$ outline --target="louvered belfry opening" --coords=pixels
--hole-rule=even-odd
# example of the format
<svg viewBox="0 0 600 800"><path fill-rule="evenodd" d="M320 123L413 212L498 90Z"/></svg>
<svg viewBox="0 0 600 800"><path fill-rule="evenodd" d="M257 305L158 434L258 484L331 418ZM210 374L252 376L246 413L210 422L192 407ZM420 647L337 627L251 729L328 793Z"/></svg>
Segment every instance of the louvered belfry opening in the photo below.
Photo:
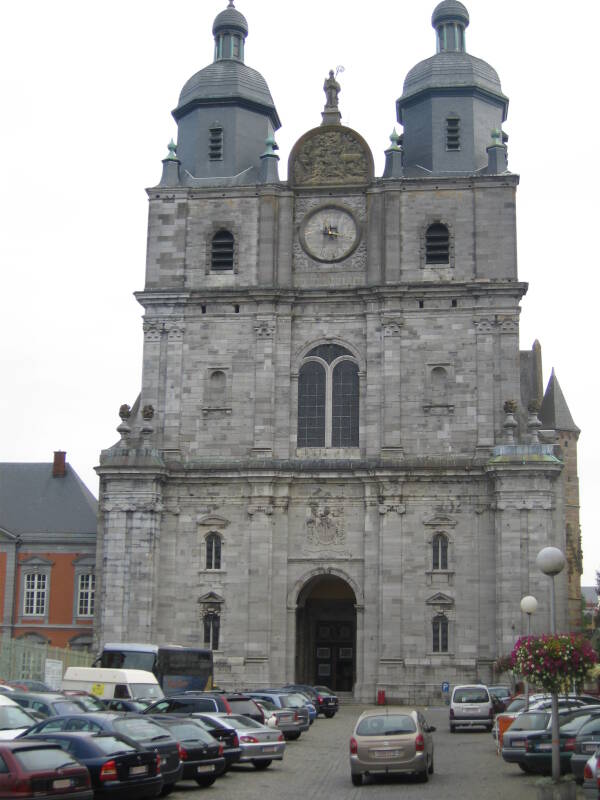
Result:
<svg viewBox="0 0 600 800"><path fill-rule="evenodd" d="M450 240L448 228L443 223L434 223L428 227L426 234L426 264L449 264L449 246Z"/></svg>
<svg viewBox="0 0 600 800"><path fill-rule="evenodd" d="M220 230L214 235L212 240L211 261L211 270L216 271L233 270L234 264L234 237L228 230Z"/></svg>
<svg viewBox="0 0 600 800"><path fill-rule="evenodd" d="M460 149L460 121L458 117L450 117L446 119L446 146L447 150L455 151Z"/></svg>

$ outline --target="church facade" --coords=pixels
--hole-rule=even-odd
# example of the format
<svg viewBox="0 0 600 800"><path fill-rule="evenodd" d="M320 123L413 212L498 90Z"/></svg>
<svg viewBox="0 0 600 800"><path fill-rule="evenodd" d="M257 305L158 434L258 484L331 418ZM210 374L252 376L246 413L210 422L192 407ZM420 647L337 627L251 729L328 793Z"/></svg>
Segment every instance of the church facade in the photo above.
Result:
<svg viewBox="0 0 600 800"><path fill-rule="evenodd" d="M150 190L146 285L137 296L144 309L143 388L135 404L121 407L120 441L101 453L96 641L175 642L214 649L216 682L225 687L264 686L290 681L325 684L370 701L381 688L398 701L437 697L441 681L491 680L494 659L507 653L527 626L518 603L530 593L541 603L533 630L549 629L549 581L534 565L541 547L556 545L569 554L569 569L557 579L559 628L567 629L577 617L580 564L575 427L555 376L543 393L540 347L519 351L519 303L527 288L517 275L515 202L518 177L507 168L506 99L494 68L466 52L467 9L455 0L443 0L432 13L437 52L409 71L396 110L404 134L392 136L382 177L375 176L371 150L359 133L342 125L335 73L325 79L322 124L301 137L290 153L287 180L280 180L275 133L281 124L265 79L245 63L246 20L231 1L214 21L215 61L186 82L177 105L178 143L170 146L160 184ZM560 446L569 441L569 462Z"/></svg>

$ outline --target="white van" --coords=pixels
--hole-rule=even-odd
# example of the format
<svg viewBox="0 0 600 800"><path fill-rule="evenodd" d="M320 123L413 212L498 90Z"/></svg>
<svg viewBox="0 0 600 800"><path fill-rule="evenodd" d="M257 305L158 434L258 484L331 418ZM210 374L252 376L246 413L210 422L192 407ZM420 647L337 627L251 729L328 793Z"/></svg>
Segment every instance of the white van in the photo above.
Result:
<svg viewBox="0 0 600 800"><path fill-rule="evenodd" d="M132 669L119 669L88 667L67 667L61 685L61 690L82 690L103 699L139 699L144 698L154 700L162 699L164 695L160 686L154 674L148 671Z"/></svg>

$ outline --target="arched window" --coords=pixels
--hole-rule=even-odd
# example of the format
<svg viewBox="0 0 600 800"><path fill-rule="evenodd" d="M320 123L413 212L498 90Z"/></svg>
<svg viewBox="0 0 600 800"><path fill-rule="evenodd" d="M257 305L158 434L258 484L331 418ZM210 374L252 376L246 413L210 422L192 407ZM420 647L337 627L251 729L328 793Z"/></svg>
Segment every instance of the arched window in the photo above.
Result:
<svg viewBox="0 0 600 800"><path fill-rule="evenodd" d="M221 569L221 537L216 532L210 532L206 538L206 570L217 570Z"/></svg>
<svg viewBox="0 0 600 800"><path fill-rule="evenodd" d="M218 650L219 646L220 626L220 616L217 612L209 611L205 613L203 621L204 625L204 647L214 650Z"/></svg>
<svg viewBox="0 0 600 800"><path fill-rule="evenodd" d="M448 620L442 613L432 619L432 628L433 640L432 653L440 652L438 653L448 652Z"/></svg>
<svg viewBox="0 0 600 800"><path fill-rule="evenodd" d="M432 547L432 570L448 570L448 539L445 534L440 533L433 536Z"/></svg>
<svg viewBox="0 0 600 800"><path fill-rule="evenodd" d="M298 428L297 447L357 447L359 443L359 386L358 365L352 354L347 349L335 344L326 344L314 348L306 355L299 372L298 395Z"/></svg>
<svg viewBox="0 0 600 800"><path fill-rule="evenodd" d="M211 271L222 271L233 270L234 264L234 236L230 231L224 230L220 230L212 237L211 254Z"/></svg>
<svg viewBox="0 0 600 800"><path fill-rule="evenodd" d="M425 237L425 257L426 264L448 264L450 253L450 239L448 227L442 223L437 222L430 225L427 229Z"/></svg>

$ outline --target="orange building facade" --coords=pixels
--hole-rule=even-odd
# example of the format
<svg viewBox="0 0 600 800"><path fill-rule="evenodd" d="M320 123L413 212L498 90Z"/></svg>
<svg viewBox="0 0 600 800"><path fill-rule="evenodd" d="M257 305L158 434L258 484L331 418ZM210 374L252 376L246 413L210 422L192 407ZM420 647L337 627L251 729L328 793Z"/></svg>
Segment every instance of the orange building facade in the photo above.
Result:
<svg viewBox="0 0 600 800"><path fill-rule="evenodd" d="M95 599L95 562L97 501L65 460L65 453L58 451L50 464L0 464L0 632L11 637L64 648L91 649Z"/></svg>

